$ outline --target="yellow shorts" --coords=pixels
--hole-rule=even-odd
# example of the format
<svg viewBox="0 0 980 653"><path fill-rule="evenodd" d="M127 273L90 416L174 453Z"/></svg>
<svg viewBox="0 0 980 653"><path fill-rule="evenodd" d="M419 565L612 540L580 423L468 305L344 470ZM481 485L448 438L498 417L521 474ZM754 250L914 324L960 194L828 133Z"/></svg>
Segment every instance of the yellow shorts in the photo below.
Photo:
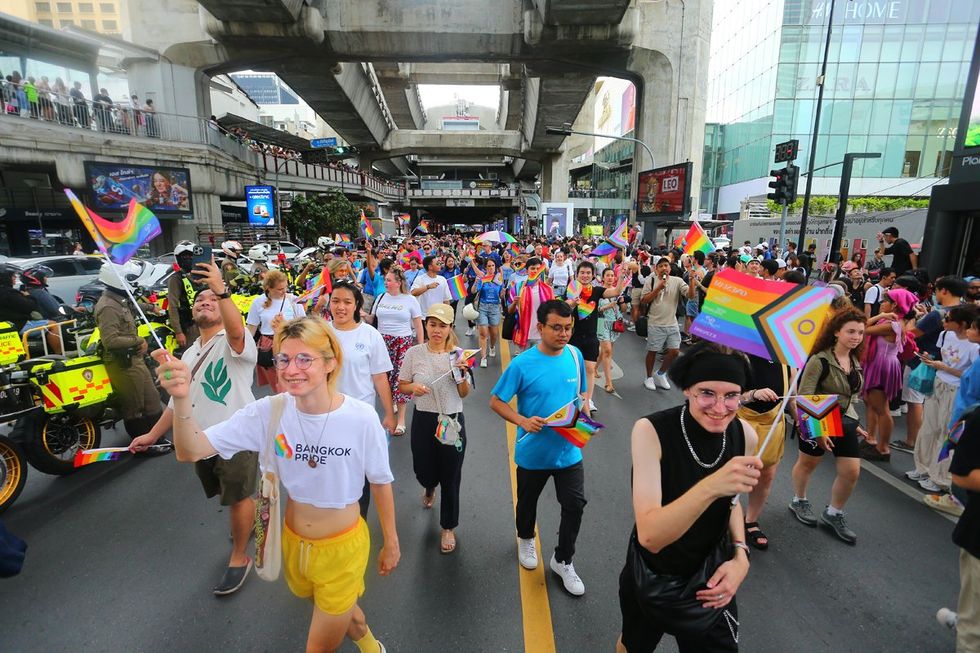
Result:
<svg viewBox="0 0 980 653"><path fill-rule="evenodd" d="M317 608L330 615L341 615L352 609L365 589L364 577L370 553L370 533L365 521L360 518L350 529L330 537L312 540L300 537L285 524L283 525L282 548L284 574L289 589L296 595L303 598L312 597Z"/></svg>

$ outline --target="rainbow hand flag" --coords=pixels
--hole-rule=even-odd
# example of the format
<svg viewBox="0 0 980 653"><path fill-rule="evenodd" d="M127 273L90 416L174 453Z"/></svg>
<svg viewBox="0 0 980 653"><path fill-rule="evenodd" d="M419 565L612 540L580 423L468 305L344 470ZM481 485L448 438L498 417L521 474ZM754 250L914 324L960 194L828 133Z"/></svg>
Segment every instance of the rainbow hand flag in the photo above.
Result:
<svg viewBox="0 0 980 653"><path fill-rule="evenodd" d="M158 219L148 208L131 199L126 218L120 222L114 222L101 217L83 205L69 188L64 190L77 214L99 248L114 264L124 264L132 258L138 249L161 233L161 229Z"/></svg>
<svg viewBox="0 0 980 653"><path fill-rule="evenodd" d="M417 225L416 229L423 234L429 234L429 224L427 220L423 220Z"/></svg>
<svg viewBox="0 0 980 653"><path fill-rule="evenodd" d="M291 459L294 453L285 436L284 433L280 433L274 438L275 456Z"/></svg>
<svg viewBox="0 0 980 653"><path fill-rule="evenodd" d="M797 395L796 399L797 411L797 425L802 439L810 440L820 437L843 437L844 433L841 411L838 395Z"/></svg>
<svg viewBox="0 0 980 653"><path fill-rule="evenodd" d="M586 416L580 411L576 411L574 422L569 426L551 426L550 428L563 437L570 443L579 448L584 448L596 432L604 427L604 425L593 420Z"/></svg>
<svg viewBox="0 0 980 653"><path fill-rule="evenodd" d="M615 254L619 249L608 241L605 241L593 249L590 256L605 257Z"/></svg>
<svg viewBox="0 0 980 653"><path fill-rule="evenodd" d="M769 360L778 361L796 368L803 368L828 313L835 292L829 289L763 280L727 268L714 275L701 312L692 325L691 335Z"/></svg>
<svg viewBox="0 0 980 653"><path fill-rule="evenodd" d="M596 307L595 302L589 302L579 298L577 302L577 309L578 319L584 319L593 313Z"/></svg>
<svg viewBox="0 0 980 653"><path fill-rule="evenodd" d="M554 427L573 426L577 413L577 400L573 400L557 410L545 419L546 426Z"/></svg>
<svg viewBox="0 0 980 653"><path fill-rule="evenodd" d="M448 282L448 287L451 298L455 301L460 300L466 297L466 292L465 275L461 273L447 280Z"/></svg>
<svg viewBox="0 0 980 653"><path fill-rule="evenodd" d="M480 353L480 349L458 349L459 355L459 360L467 361L467 364L471 367L475 365L476 359L476 355Z"/></svg>
<svg viewBox="0 0 980 653"><path fill-rule="evenodd" d="M950 429L940 451L937 462L942 462L951 455L953 450L960 440L965 429L966 419L961 419L954 424Z"/></svg>
<svg viewBox="0 0 980 653"><path fill-rule="evenodd" d="M578 278L573 278L568 284L566 295L569 299L579 297L582 292L582 284L576 280Z"/></svg>
<svg viewBox="0 0 980 653"><path fill-rule="evenodd" d="M618 248L623 249L628 247L628 220L624 220L610 235L606 241Z"/></svg>
<svg viewBox="0 0 980 653"><path fill-rule="evenodd" d="M706 233L697 221L695 221L683 239L684 244L683 249L685 254L692 255L696 251L700 251L706 254L713 252L716 249L713 243L708 237Z"/></svg>
<svg viewBox="0 0 980 653"><path fill-rule="evenodd" d="M73 464L75 468L98 462L115 461L130 453L128 447L108 447L94 449L80 450L75 453Z"/></svg>
<svg viewBox="0 0 980 653"><path fill-rule="evenodd" d="M365 239L368 239L374 237L375 231L369 220L366 216L362 210L360 215L359 224L360 229Z"/></svg>
<svg viewBox="0 0 980 653"><path fill-rule="evenodd" d="M540 279L545 273L546 267L542 264L534 275L529 274L527 279L527 283L532 285Z"/></svg>
<svg viewBox="0 0 980 653"><path fill-rule="evenodd" d="M480 277L481 282L485 283L489 283L493 282L495 278L495 274L490 274L492 273L487 272Z"/></svg>

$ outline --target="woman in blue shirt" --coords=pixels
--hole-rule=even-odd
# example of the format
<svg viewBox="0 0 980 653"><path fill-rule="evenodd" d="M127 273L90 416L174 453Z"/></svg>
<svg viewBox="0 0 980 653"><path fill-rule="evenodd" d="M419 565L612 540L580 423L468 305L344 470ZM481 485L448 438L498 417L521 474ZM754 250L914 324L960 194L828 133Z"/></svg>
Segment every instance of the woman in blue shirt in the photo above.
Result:
<svg viewBox="0 0 980 653"><path fill-rule="evenodd" d="M483 261L485 269L481 270L475 263L471 261L471 267L477 275L473 287L479 299L479 316L477 320L481 353L480 368L486 368L488 354L487 347L489 338L489 357L496 357L496 345L499 338L499 327L501 320L501 293L503 286L502 275L497 270L496 262L489 258Z"/></svg>
<svg viewBox="0 0 980 653"><path fill-rule="evenodd" d="M449 281L454 277L462 273L455 256L447 253L445 256L444 265L438 274ZM448 303L452 308L455 314L459 300L454 300Z"/></svg>

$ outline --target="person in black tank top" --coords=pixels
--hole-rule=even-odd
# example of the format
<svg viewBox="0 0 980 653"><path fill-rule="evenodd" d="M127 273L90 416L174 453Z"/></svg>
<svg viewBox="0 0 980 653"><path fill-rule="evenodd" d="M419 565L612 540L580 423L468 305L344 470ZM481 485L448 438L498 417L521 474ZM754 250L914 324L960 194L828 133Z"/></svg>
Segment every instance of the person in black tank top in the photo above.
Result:
<svg viewBox="0 0 980 653"><path fill-rule="evenodd" d="M757 435L750 425L736 417L743 390L748 386L750 371L746 357L703 341L692 347L671 366L670 377L684 390L686 404L652 414L636 422L632 433L634 528L631 534L627 560L620 577L620 605L623 617L622 635L616 646L619 653L649 653L655 650L665 633L675 636L680 653L725 653L738 651L738 620L734 596L749 569L742 508L736 496L750 491L757 484L763 462L757 457L744 454L757 448Z"/></svg>

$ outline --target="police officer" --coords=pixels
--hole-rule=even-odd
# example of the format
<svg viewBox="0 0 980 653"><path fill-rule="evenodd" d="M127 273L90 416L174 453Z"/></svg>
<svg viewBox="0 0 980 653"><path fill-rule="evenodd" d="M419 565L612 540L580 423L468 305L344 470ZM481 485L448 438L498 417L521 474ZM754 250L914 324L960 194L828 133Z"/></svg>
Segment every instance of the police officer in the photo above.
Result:
<svg viewBox="0 0 980 653"><path fill-rule="evenodd" d="M174 256L177 264L175 273L167 281L168 295L168 309L170 324L173 330L180 349L184 349L196 340L199 334L193 320L192 309L196 292L202 288L192 278L190 273L193 268L193 254L197 245L189 240L179 241L174 250Z"/></svg>
<svg viewBox="0 0 980 653"><path fill-rule="evenodd" d="M144 359L147 345L144 339L138 335L137 325L121 279L107 262L100 268L99 279L106 285L106 289L96 304L94 311L97 325L100 331L100 342L106 367L119 407L127 433L132 439L146 432L156 423L162 412L160 398Z"/></svg>
<svg viewBox="0 0 980 653"><path fill-rule="evenodd" d="M221 243L221 249L224 255L224 259L221 265L221 271L223 279L226 285L231 292L241 292L250 279L239 266L238 259L243 251L243 247L239 241L229 240Z"/></svg>

